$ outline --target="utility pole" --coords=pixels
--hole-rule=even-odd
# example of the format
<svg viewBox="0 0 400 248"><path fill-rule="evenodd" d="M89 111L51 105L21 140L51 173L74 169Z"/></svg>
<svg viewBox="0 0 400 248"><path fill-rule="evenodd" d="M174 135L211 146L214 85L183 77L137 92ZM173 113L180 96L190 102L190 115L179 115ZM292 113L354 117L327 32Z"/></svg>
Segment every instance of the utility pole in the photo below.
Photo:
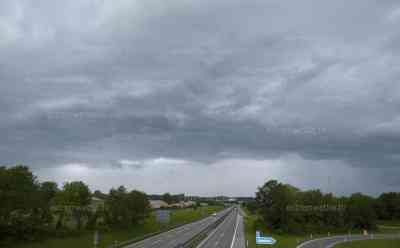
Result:
<svg viewBox="0 0 400 248"><path fill-rule="evenodd" d="M97 229L94 234L94 248L97 248L99 244L99 233Z"/></svg>

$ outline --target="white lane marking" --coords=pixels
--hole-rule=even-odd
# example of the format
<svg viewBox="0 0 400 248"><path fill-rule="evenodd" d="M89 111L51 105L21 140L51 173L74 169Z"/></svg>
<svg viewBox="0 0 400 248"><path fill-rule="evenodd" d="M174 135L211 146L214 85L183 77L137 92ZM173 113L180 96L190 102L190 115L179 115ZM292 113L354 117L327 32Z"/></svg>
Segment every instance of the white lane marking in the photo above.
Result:
<svg viewBox="0 0 400 248"><path fill-rule="evenodd" d="M233 248L236 238L236 235L239 222L239 217L237 213L236 218L237 216L236 220L236 224L234 233L230 248Z"/></svg>
<svg viewBox="0 0 400 248"><path fill-rule="evenodd" d="M206 238L204 239L203 240L196 248L200 248L204 246L204 244L206 244L209 239L220 229L221 229L228 220L229 218L230 220L230 215L226 217L222 223L219 223L219 224L212 232L208 234Z"/></svg>
<svg viewBox="0 0 400 248"><path fill-rule="evenodd" d="M150 242L158 242L157 240L161 238L161 242L165 237L164 236L170 234L168 233L173 233L177 230L184 230L190 232L192 232L196 228L202 225L205 225L215 221L215 217L209 216L208 216L204 218L184 225L180 227L175 228L159 234L137 242L131 244L126 246L128 248L142 248L148 246L148 242L151 244ZM230 208L221 211L216 214L218 214L218 218L217 219L222 216L230 210ZM154 238L157 241L153 241Z"/></svg>
<svg viewBox="0 0 400 248"><path fill-rule="evenodd" d="M305 246L310 243L318 241L330 239L334 239L336 237L326 237L324 238L320 238L306 241L302 243L298 246L295 248L303 248L301 247ZM339 237L341 236L336 236ZM343 237L345 237L344 235Z"/></svg>
<svg viewBox="0 0 400 248"><path fill-rule="evenodd" d="M157 240L153 242L152 245L156 244L160 242L161 242L161 240Z"/></svg>
<svg viewBox="0 0 400 248"><path fill-rule="evenodd" d="M334 236L319 238L311 240L306 241L297 246L296 248L303 248L303 247L308 245L308 244L320 241L330 240L334 241L342 239L342 238L348 241L350 241L362 237L362 235L341 235L337 236Z"/></svg>

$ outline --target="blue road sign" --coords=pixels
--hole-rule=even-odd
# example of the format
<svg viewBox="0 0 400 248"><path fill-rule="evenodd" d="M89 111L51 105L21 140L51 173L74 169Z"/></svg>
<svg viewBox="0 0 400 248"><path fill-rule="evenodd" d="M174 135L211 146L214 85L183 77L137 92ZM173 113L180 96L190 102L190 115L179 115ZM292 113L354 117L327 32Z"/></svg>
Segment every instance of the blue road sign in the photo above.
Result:
<svg viewBox="0 0 400 248"><path fill-rule="evenodd" d="M170 212L171 212L170 210L166 210L160 209L161 210L156 210L155 213L156 219L159 223L163 223L163 224L171 222L170 221Z"/></svg>
<svg viewBox="0 0 400 248"><path fill-rule="evenodd" d="M260 235L262 234L258 231L256 231L256 244L265 245L273 245L277 242L274 238L270 237L264 237Z"/></svg>

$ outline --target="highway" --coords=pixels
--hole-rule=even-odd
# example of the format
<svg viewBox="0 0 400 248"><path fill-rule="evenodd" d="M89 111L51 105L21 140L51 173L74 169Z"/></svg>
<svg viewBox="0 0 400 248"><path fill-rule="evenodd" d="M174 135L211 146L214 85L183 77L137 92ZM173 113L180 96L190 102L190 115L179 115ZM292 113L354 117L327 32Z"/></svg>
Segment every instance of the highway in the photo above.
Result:
<svg viewBox="0 0 400 248"><path fill-rule="evenodd" d="M245 248L246 246L246 241L244 229L244 216L240 214L238 216L238 227L236 235L236 238L234 244L232 248Z"/></svg>
<svg viewBox="0 0 400 248"><path fill-rule="evenodd" d="M196 248L246 248L246 243L243 216L245 213L239 208L234 208L224 221L208 234ZM182 226L146 239L139 242L124 246L124 248L175 248L199 234L203 229L212 224L233 208L229 208L217 213L217 216L210 216L201 220L191 223ZM389 239L400 238L400 235L345 235L341 236L335 236L312 240L300 244L297 248L332 248L337 244L356 240L379 239Z"/></svg>
<svg viewBox="0 0 400 248"><path fill-rule="evenodd" d="M352 235L350 236L346 235L344 236L335 236L324 238L312 240L308 241L297 246L297 248L332 248L337 244L346 242L358 240L379 239L399 239L400 237L399 235Z"/></svg>
<svg viewBox="0 0 400 248"><path fill-rule="evenodd" d="M209 234L197 248L245 248L244 226L243 221L243 217L236 208L214 231Z"/></svg>
<svg viewBox="0 0 400 248"><path fill-rule="evenodd" d="M218 212L216 216L210 216L201 220L191 223L185 225L171 230L151 237L136 243L131 244L123 247L126 248L174 248L179 245L190 239L200 232L204 228L209 225L213 223L219 218L220 218L231 209L225 209L225 210Z"/></svg>

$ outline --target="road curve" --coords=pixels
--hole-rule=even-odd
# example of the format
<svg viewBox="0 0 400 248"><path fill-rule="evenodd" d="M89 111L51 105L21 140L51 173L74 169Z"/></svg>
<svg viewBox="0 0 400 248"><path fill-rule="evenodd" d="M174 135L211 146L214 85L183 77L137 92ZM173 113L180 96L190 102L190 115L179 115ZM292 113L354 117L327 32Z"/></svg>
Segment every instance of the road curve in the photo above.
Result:
<svg viewBox="0 0 400 248"><path fill-rule="evenodd" d="M159 234L129 245L124 246L124 248L174 248L180 244L185 242L189 240L196 235L207 226L213 223L218 219L222 217L226 213L231 209L226 209L217 213L217 216L210 216L198 221L190 223L168 231Z"/></svg>
<svg viewBox="0 0 400 248"><path fill-rule="evenodd" d="M296 247L299 248L332 248L336 245L341 243L359 240L380 239L400 239L400 235L392 234L388 234L384 235L351 235L335 236L318 239L308 241L303 243Z"/></svg>

